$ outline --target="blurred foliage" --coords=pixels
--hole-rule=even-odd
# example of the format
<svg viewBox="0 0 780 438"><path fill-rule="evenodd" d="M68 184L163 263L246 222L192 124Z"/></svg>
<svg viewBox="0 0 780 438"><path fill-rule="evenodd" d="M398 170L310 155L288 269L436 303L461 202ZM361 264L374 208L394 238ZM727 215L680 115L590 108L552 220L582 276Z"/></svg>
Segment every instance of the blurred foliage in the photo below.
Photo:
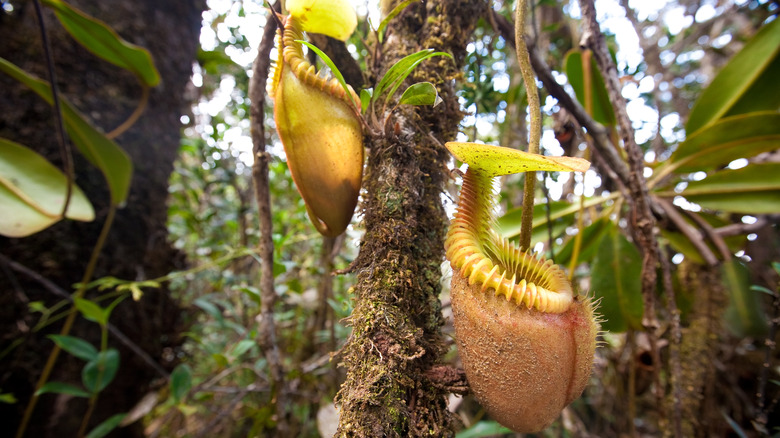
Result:
<svg viewBox="0 0 780 438"><path fill-rule="evenodd" d="M665 294L659 284L657 312L662 327L654 334L642 329L639 287L641 257L629 231L630 211L618 188L597 165L584 176L546 175L537 195L534 225L535 248L570 267L576 286L601 298L605 327L615 331L603 334L592 381L582 398L564 411L563 419L538 436L616 436L624 432L657 437L667 430L674 406L669 376L687 380L681 411L687 426L702 426L698 433L724 435L779 426L771 416L762 424L756 418L776 407L756 404L767 317L773 311L769 297L751 293L750 284L776 290L777 276L770 268L778 253L777 211L747 216L722 210L716 201L701 207L685 200L686 187L708 187L707 178L725 172L735 157L768 178L759 161L772 159L771 146L757 146L706 169L684 168L678 157L697 140L683 128L693 103L713 78L778 8L765 1L717 4L727 12L696 20L697 12L713 5L673 2L632 18L645 54L640 61L630 59L622 42L607 28L608 37L647 166L646 175L654 198L667 198L682 220L658 222L658 240L671 265L677 305L682 313L683 349L670 344L672 315L664 307ZM236 1L204 15L204 27L219 35L213 47L204 43L195 77L198 102L183 121L182 151L171 180L169 229L176 246L186 253L192 267L208 264L241 248L256 248L258 236L251 176L246 65L239 61L250 46L234 17L263 17L263 12ZM148 432L153 436L194 435L201 431L220 436L260 435L274 427L264 354L256 344L260 303L258 260L249 255L236 258L220 269L206 269L174 280L175 291L189 311L189 327L183 348L175 353L182 364L154 412L146 418ZM295 436L318 436L327 421L317 422L331 402L341 377L330 357L350 334L340 320L350 314L350 275L329 276L331 269L346 269L356 252L357 222L337 244L332 267L321 253L330 246L309 225L304 206L294 187L269 116L266 142L273 157L270 168L277 305L274 311L288 384L295 396L289 411ZM481 21L468 48L459 96L466 113L460 138L524 147L526 135L525 92L514 61L514 51L486 19ZM564 59L577 42L580 17L574 2L541 1L534 11L537 41L558 80L569 88ZM584 155L589 138L545 90L541 90L545 116L544 150L551 155ZM461 436L483 436L509 433L488 419L470 397L452 402L465 426ZM516 177L503 180L499 196L508 213L498 222L509 235L516 233L522 180ZM376 39L363 19L348 44L364 69ZM673 20L662 19L673 10L692 18L690 26L672 29ZM723 276L720 267L707 265L702 246L718 260L732 259ZM734 195L763 191L775 200L778 188L753 185ZM493 6L498 13L510 18L512 2L494 1ZM755 222L768 224L764 229L747 232L738 227ZM672 370L672 350L685 361L681 370ZM733 322L747 317L762 321L763 328ZM770 400L779 392L770 382L764 389ZM323 282L333 281L333 293L323 292ZM714 401L714 406L698 402L704 393ZM722 232L725 254L716 238Z"/></svg>

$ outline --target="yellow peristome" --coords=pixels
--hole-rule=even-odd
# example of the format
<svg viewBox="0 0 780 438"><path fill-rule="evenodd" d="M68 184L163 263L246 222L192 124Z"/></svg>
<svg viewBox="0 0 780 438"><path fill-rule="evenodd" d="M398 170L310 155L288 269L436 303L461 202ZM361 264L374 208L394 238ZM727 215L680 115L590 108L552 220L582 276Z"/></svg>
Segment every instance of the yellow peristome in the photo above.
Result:
<svg viewBox="0 0 780 438"><path fill-rule="evenodd" d="M302 31L324 34L345 42L354 31L357 25L357 16L350 2L343 0L287 0L286 5L288 12L298 24Z"/></svg>
<svg viewBox="0 0 780 438"><path fill-rule="evenodd" d="M469 165L469 167L487 176L498 176L531 171L575 171L584 172L590 167L590 163L586 160L574 157L552 157L529 153L514 149L498 146L466 142L448 142L444 144L457 159Z"/></svg>
<svg viewBox="0 0 780 438"><path fill-rule="evenodd" d="M274 112L277 130L285 149L289 167L294 181L305 202L311 220L320 233L327 236L337 236L345 230L351 220L357 201L362 180L363 153L362 128L352 108L345 99L333 96L301 81L287 64L280 64L274 92Z"/></svg>

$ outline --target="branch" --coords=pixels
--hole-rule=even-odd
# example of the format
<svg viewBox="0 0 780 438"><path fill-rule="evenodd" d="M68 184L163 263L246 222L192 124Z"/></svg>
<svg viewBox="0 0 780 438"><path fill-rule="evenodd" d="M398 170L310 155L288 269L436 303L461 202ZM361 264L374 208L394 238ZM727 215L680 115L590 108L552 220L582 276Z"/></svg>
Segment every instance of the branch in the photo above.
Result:
<svg viewBox="0 0 780 438"><path fill-rule="evenodd" d="M604 36L601 32L596 16L594 0L581 0L580 5L585 25L582 41L584 45L592 50L600 70L604 76L606 88L615 110L630 170L627 186L630 192L628 200L632 208L631 220L634 240L643 253L642 290L645 307L645 314L643 318L643 326L649 330L653 330L659 326L655 316L656 265L658 261L658 246L654 234L655 219L651 212L650 201L644 176L644 161L642 151L636 143L633 128L626 109L626 102L622 95L616 67L609 53Z"/></svg>
<svg viewBox="0 0 780 438"><path fill-rule="evenodd" d="M261 320L259 334L259 342L264 348L270 374L272 397L275 403L277 421L276 428L280 435L286 435L285 411L287 403L283 380L284 373L277 341L273 310L276 299L273 272L273 257L272 222L269 187L269 175L268 164L271 156L266 152L264 122L265 84L270 68L270 53L274 44L277 22L273 17L281 6L278 0L273 6L265 25L263 37L258 49L258 54L253 66L253 73L249 87L251 127L254 161L252 172L256 199L258 210L260 237L259 250L261 261Z"/></svg>

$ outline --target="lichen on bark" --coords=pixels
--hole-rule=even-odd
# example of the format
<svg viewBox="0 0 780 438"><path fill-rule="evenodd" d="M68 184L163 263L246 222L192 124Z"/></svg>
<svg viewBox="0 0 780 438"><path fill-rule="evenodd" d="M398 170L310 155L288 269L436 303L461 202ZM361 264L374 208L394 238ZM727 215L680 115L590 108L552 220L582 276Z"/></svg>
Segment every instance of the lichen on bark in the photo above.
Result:
<svg viewBox="0 0 780 438"><path fill-rule="evenodd" d="M354 291L355 308L349 320L353 333L343 351L342 363L347 369L347 377L337 397L341 412L338 436L454 436L455 419L447 409L447 387L434 377L448 346L440 330L443 320L438 296L441 290L441 267L447 220L441 197L448 177L447 166L449 156L443 144L454 139L462 116L455 93L454 81L462 64L466 47L477 20L484 12L485 4L477 1L450 0L412 4L389 24L384 44L375 62L381 74L405 55L428 48L451 53L454 59L434 58L421 64L407 82L430 81L436 85L443 100L436 108L403 106L391 115L387 127L367 136L368 160L364 182L364 195L361 207L365 232L354 268L358 278Z"/></svg>

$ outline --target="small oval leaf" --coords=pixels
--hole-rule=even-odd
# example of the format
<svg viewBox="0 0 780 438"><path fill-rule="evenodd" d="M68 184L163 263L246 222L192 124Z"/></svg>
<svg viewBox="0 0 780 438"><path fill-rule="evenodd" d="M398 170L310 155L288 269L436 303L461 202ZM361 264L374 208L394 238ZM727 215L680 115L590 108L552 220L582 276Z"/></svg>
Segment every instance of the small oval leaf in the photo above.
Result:
<svg viewBox="0 0 780 438"><path fill-rule="evenodd" d="M192 384L192 371L188 364L179 364L173 371L170 376L170 385L171 395L176 403L180 403L184 399L191 388Z"/></svg>
<svg viewBox="0 0 780 438"><path fill-rule="evenodd" d="M417 83L410 86L406 89L399 100L399 104L420 105L430 105L435 106L439 104L442 100L433 84L429 82L423 82L421 83Z"/></svg>
<svg viewBox="0 0 780 438"><path fill-rule="evenodd" d="M87 398L91 396L87 391L74 385L62 382L51 381L44 384L39 390L35 392L35 395L41 395L47 393L51 393L64 394L79 397Z"/></svg>
<svg viewBox="0 0 780 438"><path fill-rule="evenodd" d="M64 335L49 335L48 337L54 341L60 348L66 351L74 356L86 361L90 361L96 359L99 352L94 346L85 340L77 337Z"/></svg>

